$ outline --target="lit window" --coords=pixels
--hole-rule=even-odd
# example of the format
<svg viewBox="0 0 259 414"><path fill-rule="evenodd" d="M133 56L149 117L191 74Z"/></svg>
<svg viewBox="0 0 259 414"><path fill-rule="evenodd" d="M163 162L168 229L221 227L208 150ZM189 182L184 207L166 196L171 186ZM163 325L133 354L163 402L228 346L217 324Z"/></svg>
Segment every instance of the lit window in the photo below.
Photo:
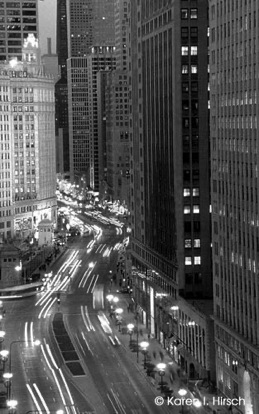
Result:
<svg viewBox="0 0 259 414"><path fill-rule="evenodd" d="M191 8L190 11L190 18L193 19L197 19L198 17L198 9L196 8Z"/></svg>
<svg viewBox="0 0 259 414"><path fill-rule="evenodd" d="M184 214L190 214L191 210L190 206L184 206Z"/></svg>
<svg viewBox="0 0 259 414"><path fill-rule="evenodd" d="M194 239L194 248L200 248L200 239Z"/></svg>
<svg viewBox="0 0 259 414"><path fill-rule="evenodd" d="M182 46L181 49L181 55L184 56L188 56L189 50L188 46Z"/></svg>
<svg viewBox="0 0 259 414"><path fill-rule="evenodd" d="M200 210L199 205L194 205L193 208L193 213L195 214L199 214Z"/></svg>
<svg viewBox="0 0 259 414"><path fill-rule="evenodd" d="M198 70L197 65L191 65L191 73L193 74L197 74Z"/></svg>
<svg viewBox="0 0 259 414"><path fill-rule="evenodd" d="M199 188L193 188L193 196L199 196Z"/></svg>
<svg viewBox="0 0 259 414"><path fill-rule="evenodd" d="M185 239L185 248L191 248L192 246L192 244L191 239Z"/></svg>
<svg viewBox="0 0 259 414"><path fill-rule="evenodd" d="M184 188L183 192L183 196L186 197L190 196L191 192L190 193L190 188Z"/></svg>
<svg viewBox="0 0 259 414"><path fill-rule="evenodd" d="M194 264L196 265L200 265L201 263L201 257L199 256L195 256L194 259Z"/></svg>
<svg viewBox="0 0 259 414"><path fill-rule="evenodd" d="M188 65L182 65L182 74L188 74Z"/></svg>
<svg viewBox="0 0 259 414"><path fill-rule="evenodd" d="M185 265L191 265L192 263L192 257L185 257Z"/></svg>
<svg viewBox="0 0 259 414"><path fill-rule="evenodd" d="M191 54L192 56L197 55L198 48L196 47L198 46L191 46Z"/></svg>
<svg viewBox="0 0 259 414"><path fill-rule="evenodd" d="M182 9L181 10L181 19L188 19L188 9L184 8Z"/></svg>

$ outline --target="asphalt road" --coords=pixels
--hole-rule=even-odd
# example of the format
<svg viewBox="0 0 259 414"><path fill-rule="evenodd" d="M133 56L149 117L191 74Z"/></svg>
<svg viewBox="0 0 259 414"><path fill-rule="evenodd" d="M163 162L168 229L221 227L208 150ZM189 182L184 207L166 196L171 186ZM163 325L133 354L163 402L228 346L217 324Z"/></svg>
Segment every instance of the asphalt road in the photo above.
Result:
<svg viewBox="0 0 259 414"><path fill-rule="evenodd" d="M62 408L66 414L102 413L107 414L142 414L167 412L163 409L154 405L154 393L132 363L131 356L116 340L116 331L104 332L98 317L102 311L105 316L106 296L110 280L110 270L115 271L117 258L117 251L111 249L123 238L109 229L109 235L103 234L102 238L93 246L91 252L87 247L91 238L78 236L69 242L68 248L52 267L52 275L50 279L53 283L47 292L25 299L5 303L6 317L4 324L6 335L2 348L9 348L11 343L11 370L13 374L11 396L18 401L17 414L24 414L31 410L52 413ZM58 312L62 313L65 326L71 339L85 375L72 375L62 355L52 328L53 317ZM36 338L40 339L42 345L36 346L30 341ZM5 371L9 370L10 358L5 365ZM60 294L60 305L57 301L57 290ZM4 391L4 385L0 384Z"/></svg>

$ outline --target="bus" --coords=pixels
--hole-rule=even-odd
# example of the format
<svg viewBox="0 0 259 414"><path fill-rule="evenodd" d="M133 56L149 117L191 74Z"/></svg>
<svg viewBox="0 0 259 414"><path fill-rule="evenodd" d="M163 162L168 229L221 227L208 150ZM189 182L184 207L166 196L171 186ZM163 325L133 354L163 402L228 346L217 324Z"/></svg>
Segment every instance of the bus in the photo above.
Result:
<svg viewBox="0 0 259 414"><path fill-rule="evenodd" d="M27 284L0 289L0 299L19 299L30 296L34 295L41 292L44 288L43 283L41 282L35 282L33 283Z"/></svg>

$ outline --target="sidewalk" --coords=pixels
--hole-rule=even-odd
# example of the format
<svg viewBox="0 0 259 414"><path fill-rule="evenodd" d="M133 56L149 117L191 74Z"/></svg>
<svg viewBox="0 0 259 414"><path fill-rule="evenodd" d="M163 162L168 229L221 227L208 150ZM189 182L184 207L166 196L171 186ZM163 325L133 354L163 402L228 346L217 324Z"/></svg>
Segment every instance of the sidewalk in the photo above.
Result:
<svg viewBox="0 0 259 414"><path fill-rule="evenodd" d="M121 293L118 285L112 283L109 293L119 298L116 307L123 309L120 325L107 307L107 313L111 322L111 326L116 326L117 332L116 334L125 350L132 354L132 361L137 365L143 376L154 390L155 394L158 396L181 398L178 391L183 388L187 390L187 380L186 375L157 340L156 338L151 338L148 330L141 322L136 320L135 307L130 295ZM218 406L215 402L219 396L215 393L213 394L206 388L199 385L192 386L192 393L189 389L185 398L198 399L202 402L202 406L198 408L192 407L184 407L184 413L217 414L228 414L231 412L227 406ZM140 348L140 343L146 340L149 344L147 349L146 360L146 368L144 368L144 356L143 352ZM166 364L165 374L162 378L162 392L161 389L161 378L158 371L157 364L162 362ZM130 337L127 326L129 324L134 324L135 328L130 341ZM139 351L137 356L137 341L139 345ZM139 334L137 339L137 326ZM180 406L178 412L182 412Z"/></svg>

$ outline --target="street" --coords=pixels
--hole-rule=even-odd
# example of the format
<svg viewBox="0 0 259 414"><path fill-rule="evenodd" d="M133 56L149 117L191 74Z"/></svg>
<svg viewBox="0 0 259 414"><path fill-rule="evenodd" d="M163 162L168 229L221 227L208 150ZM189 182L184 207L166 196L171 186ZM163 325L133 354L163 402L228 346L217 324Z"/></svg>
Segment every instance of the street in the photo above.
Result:
<svg viewBox="0 0 259 414"><path fill-rule="evenodd" d="M106 301L110 280L110 270L115 271L118 252L112 249L122 238L109 230L109 235L105 236L105 229L100 240L92 246L92 250L88 248L91 237L75 237L69 244L68 248L51 267L52 275L49 279L47 291L30 298L5 303L6 315L5 323L6 337L2 348L11 349L11 368L13 375L10 396L18 401L17 413L24 414L29 411L46 412L55 412L61 408L67 413L91 413L139 414L165 412L165 408L157 407L154 402L155 393L139 373L132 361L132 356L120 343L116 335L116 327L111 326L111 332L105 332L98 316L101 310L106 316ZM56 313L61 314L66 333L69 337L75 352L62 352L53 330L53 318ZM39 339L42 343L38 346L33 344L34 339ZM69 369L75 366L73 375Z"/></svg>

